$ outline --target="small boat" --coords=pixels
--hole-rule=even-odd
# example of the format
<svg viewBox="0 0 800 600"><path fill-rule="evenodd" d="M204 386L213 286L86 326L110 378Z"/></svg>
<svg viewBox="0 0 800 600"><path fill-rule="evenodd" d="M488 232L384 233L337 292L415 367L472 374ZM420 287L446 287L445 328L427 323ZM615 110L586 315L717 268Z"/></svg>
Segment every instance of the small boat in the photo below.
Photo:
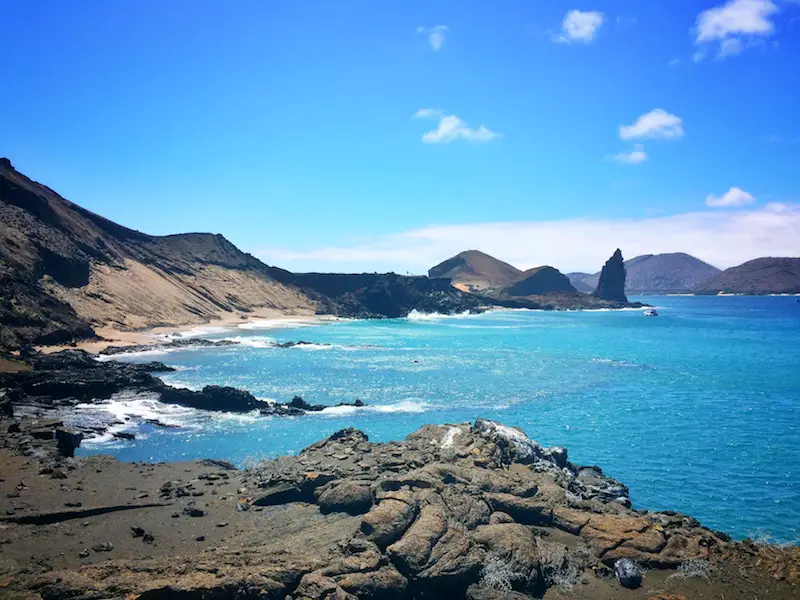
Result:
<svg viewBox="0 0 800 600"><path fill-rule="evenodd" d="M654 308L649 308L643 312L644 316L651 317L659 316L657 312Z"/></svg>

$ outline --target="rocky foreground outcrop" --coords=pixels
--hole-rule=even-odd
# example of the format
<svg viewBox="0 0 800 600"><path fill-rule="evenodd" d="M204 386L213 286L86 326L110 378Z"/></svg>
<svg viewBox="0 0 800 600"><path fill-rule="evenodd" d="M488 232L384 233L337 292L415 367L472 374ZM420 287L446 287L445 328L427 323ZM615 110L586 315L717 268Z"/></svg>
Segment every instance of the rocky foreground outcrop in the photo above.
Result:
<svg viewBox="0 0 800 600"><path fill-rule="evenodd" d="M518 430L481 419L472 424L425 426L401 442L375 444L359 430L345 429L293 456L280 458L241 472L219 462L167 465L130 465L96 457L70 461L65 497L80 498L75 488L86 488L95 502L102 497L106 507L50 508L32 514L30 502L18 502L3 524L10 541L0 552L0 579L7 597L38 597L46 599L159 598L425 599L432 598L511 599L571 596L577 598L682 598L707 597L744 598L796 598L800 558L796 549L780 549L733 542L727 536L702 527L695 519L675 513L632 510L626 487L597 468L571 464L564 448L544 448ZM124 481L111 491L96 483L101 476ZM26 558L38 543L41 559L32 563ZM29 483L17 487L22 495L37 482L25 477ZM136 494L123 512L125 493Z"/></svg>

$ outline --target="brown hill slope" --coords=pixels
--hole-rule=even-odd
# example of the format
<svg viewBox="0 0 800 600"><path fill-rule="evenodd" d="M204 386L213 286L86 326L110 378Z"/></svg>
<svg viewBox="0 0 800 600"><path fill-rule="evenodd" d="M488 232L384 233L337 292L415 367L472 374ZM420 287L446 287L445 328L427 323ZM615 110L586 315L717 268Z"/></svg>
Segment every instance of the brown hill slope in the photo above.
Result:
<svg viewBox="0 0 800 600"><path fill-rule="evenodd" d="M735 267L726 270L702 285L697 289L697 293L716 294L716 293L765 294L800 293L800 258L787 258L764 257L752 260Z"/></svg>
<svg viewBox="0 0 800 600"><path fill-rule="evenodd" d="M460 253L431 268L428 275L432 278L445 278L450 279L453 285L465 290L479 290L502 287L511 283L521 275L522 271L485 253L475 250L469 250Z"/></svg>
<svg viewBox="0 0 800 600"><path fill-rule="evenodd" d="M127 229L61 198L57 193L17 172L6 158L0 164L0 346L12 347L24 343L59 343L91 335L90 327L110 326L119 329L134 329L164 325L177 325L206 322L222 315L265 308L289 312L313 312L317 305L304 294L269 277L264 264L240 250L219 234L187 234L158 237Z"/></svg>

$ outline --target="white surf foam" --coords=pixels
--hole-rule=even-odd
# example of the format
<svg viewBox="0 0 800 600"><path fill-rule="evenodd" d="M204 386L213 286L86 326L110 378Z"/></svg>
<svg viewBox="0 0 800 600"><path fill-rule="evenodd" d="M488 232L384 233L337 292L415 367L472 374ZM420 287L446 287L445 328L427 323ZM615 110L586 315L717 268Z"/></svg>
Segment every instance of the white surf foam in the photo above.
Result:
<svg viewBox="0 0 800 600"><path fill-rule="evenodd" d="M262 319L251 321L237 325L235 328L245 330L261 330L278 329L317 325L338 320L336 317L318 316L311 316L307 317L289 317L269 319Z"/></svg>
<svg viewBox="0 0 800 600"><path fill-rule="evenodd" d="M592 362L600 364L606 364L611 365L617 367L623 367L636 368L641 366L636 364L620 360L611 359L605 358L593 358Z"/></svg>
<svg viewBox="0 0 800 600"><path fill-rule="evenodd" d="M366 405L362 407L348 406L336 406L328 407L321 411L307 414L311 415L313 414L330 417L340 417L355 414L359 412L388 414L395 413L423 413L430 409L431 405L423 401L409 398L394 404L374 405Z"/></svg>
<svg viewBox="0 0 800 600"><path fill-rule="evenodd" d="M100 362L110 361L131 358L157 356L161 356L176 352L211 350L216 350L230 348L230 346L187 346L185 347L158 347L151 349L139 351L125 352L120 354L106 355L101 354L95 357Z"/></svg>
<svg viewBox="0 0 800 600"><path fill-rule="evenodd" d="M150 350L133 352L126 352L121 354L107 355L100 354L95 357L97 361L102 362L118 360L122 358L130 358L163 355L175 350L172 348L159 348Z"/></svg>
<svg viewBox="0 0 800 600"><path fill-rule="evenodd" d="M207 326L199 326L186 330L163 334L164 339L171 340L184 338L199 337L222 334L230 330L230 327L218 326Z"/></svg>
<svg viewBox="0 0 800 600"><path fill-rule="evenodd" d="M80 412L95 413L99 411L107 413L111 418L119 423L108 427L104 433L88 437L84 442L88 446L106 444L116 440L114 433L129 432L136 429L145 420L156 420L167 425L182 427L191 426L198 412L194 409L175 405L161 403L158 394L149 392L141 393L125 391L113 395L110 399L103 402L93 403L83 403L75 406L75 410ZM136 433L137 439L143 439L142 433Z"/></svg>
<svg viewBox="0 0 800 600"><path fill-rule="evenodd" d="M255 336L251 337L241 336L235 336L233 337L222 338L226 341L236 342L237 345L255 348L270 348L275 347L276 343L277 343L275 339L267 336Z"/></svg>
<svg viewBox="0 0 800 600"><path fill-rule="evenodd" d="M480 314L467 311L455 314L444 314L436 312L428 313L419 311L414 309L407 315L406 319L409 321L436 321L444 319L451 319L471 317L476 316L480 316Z"/></svg>
<svg viewBox="0 0 800 600"><path fill-rule="evenodd" d="M100 403L78 404L75 408L79 410L87 410L101 408L119 420L123 420L127 417L134 417L142 419L156 419L163 423L170 425L182 425L186 417L195 415L197 411L194 409L160 402L158 393L151 393L119 392L106 401Z"/></svg>
<svg viewBox="0 0 800 600"><path fill-rule="evenodd" d="M343 346L310 343L308 344L299 344L291 347L297 349L314 351L321 350L330 350L334 348L345 349L349 349Z"/></svg>

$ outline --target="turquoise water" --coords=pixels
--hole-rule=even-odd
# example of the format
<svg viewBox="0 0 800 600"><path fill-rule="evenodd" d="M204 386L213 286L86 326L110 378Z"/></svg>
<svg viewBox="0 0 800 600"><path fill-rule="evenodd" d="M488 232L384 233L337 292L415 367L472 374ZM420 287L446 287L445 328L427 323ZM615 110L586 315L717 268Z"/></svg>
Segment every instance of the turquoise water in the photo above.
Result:
<svg viewBox="0 0 800 600"><path fill-rule="evenodd" d="M800 303L789 297L661 297L640 299L659 307L660 318L643 318L641 311L571 312L500 311L477 316L435 317L381 321L348 321L281 328L241 329L206 337L239 337L246 346L141 355L127 360L162 360L182 370L164 377L171 384L197 388L210 383L246 388L259 398L287 401L296 393L312 403L333 404L360 399L369 405L363 409L340 408L298 418L210 415L175 407L166 409L146 397L118 399L106 408L118 416L152 416L183 426L177 430L139 426L133 417L126 427L139 435L137 442L91 441L81 453L111 453L123 460L159 461L214 457L245 464L251 460L295 452L338 429L351 425L363 429L375 441L397 440L426 423L465 422L481 416L517 426L544 444L566 446L573 462L595 465L629 485L634 506L652 509L675 509L699 518L706 525L740 537L760 533L784 542L800 539ZM272 341L306 340L329 345L281 349L270 346Z"/></svg>

